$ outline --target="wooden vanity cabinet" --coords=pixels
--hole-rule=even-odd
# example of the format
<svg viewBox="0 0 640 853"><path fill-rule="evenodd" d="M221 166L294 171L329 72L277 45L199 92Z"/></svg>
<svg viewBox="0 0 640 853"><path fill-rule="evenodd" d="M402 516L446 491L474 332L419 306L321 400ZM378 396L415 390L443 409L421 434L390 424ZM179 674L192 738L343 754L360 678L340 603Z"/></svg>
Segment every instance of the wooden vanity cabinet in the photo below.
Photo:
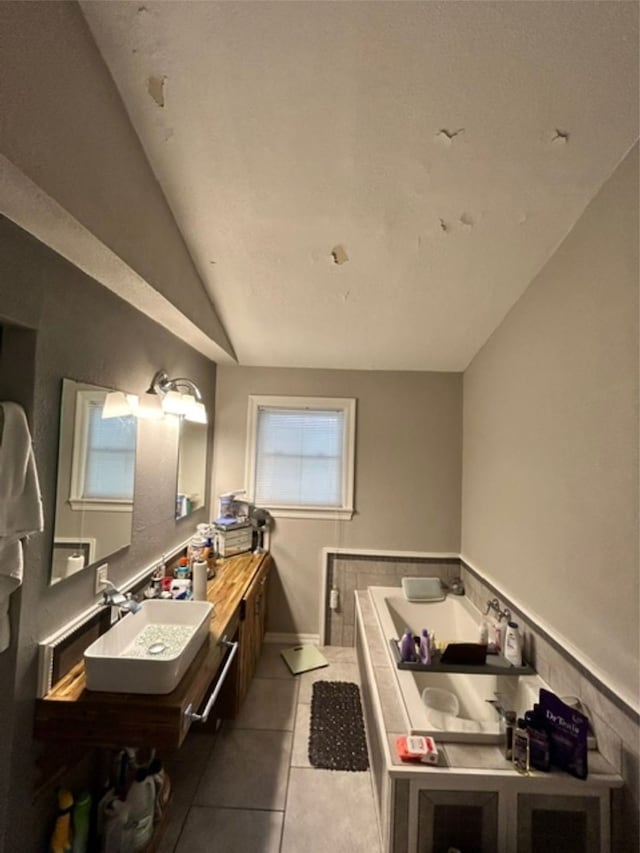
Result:
<svg viewBox="0 0 640 853"><path fill-rule="evenodd" d="M234 716L238 712L245 698L260 655L266 627L267 591L269 573L272 563L272 559L269 555L262 563L255 575L241 602L240 609L240 619L238 635L239 644L234 696Z"/></svg>
<svg viewBox="0 0 640 853"><path fill-rule="evenodd" d="M246 693L257 662L265 630L267 577L273 563L271 555L246 553L225 559L219 563L215 578L208 582L207 598L214 606L208 638L175 690L168 695L152 695L87 691L83 662L79 661L54 685L46 696L36 700L34 735L38 740L59 742L72 741L78 745L119 748L124 745L175 749L181 745L191 726L199 726L198 722L192 723L187 711L203 708L223 668L229 648L221 640L238 640L239 644L233 668L229 675L233 689L232 716L237 712ZM211 716L227 716L218 713L215 705Z"/></svg>

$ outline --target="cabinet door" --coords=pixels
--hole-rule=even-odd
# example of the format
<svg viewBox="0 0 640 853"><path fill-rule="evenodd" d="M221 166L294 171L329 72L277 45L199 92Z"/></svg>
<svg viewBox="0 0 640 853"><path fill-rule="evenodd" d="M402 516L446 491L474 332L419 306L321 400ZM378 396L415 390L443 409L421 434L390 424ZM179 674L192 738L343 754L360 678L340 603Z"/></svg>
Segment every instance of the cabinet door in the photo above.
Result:
<svg viewBox="0 0 640 853"><path fill-rule="evenodd" d="M419 794L418 849L421 853L445 853L450 848L456 848L467 853L494 853L497 849L497 832L498 796L497 792L447 791L421 790Z"/></svg>
<svg viewBox="0 0 640 853"><path fill-rule="evenodd" d="M597 797L559 795L518 794L518 853L534 853L545 850L561 850L565 853L600 853L600 803Z"/></svg>
<svg viewBox="0 0 640 853"><path fill-rule="evenodd" d="M236 700L236 712L238 711L246 695L260 655L266 622L266 594L268 573L271 565L271 558L267 557L257 571L242 601L241 608L241 620L240 624Z"/></svg>

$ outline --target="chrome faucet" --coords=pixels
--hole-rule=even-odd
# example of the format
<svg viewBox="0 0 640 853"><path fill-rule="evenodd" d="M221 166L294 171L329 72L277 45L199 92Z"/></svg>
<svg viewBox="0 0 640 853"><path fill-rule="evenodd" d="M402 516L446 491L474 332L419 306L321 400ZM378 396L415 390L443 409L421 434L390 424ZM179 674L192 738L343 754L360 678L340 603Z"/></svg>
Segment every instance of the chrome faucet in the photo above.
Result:
<svg viewBox="0 0 640 853"><path fill-rule="evenodd" d="M103 593L103 603L113 608L117 608L119 612L119 616L125 613L130 612L134 613L140 610L142 605L132 597L130 593L126 594L119 590L111 581L107 580L103 584L108 587Z"/></svg>
<svg viewBox="0 0 640 853"><path fill-rule="evenodd" d="M501 613L499 602L497 598L488 599L486 609L484 615L488 615L491 610L494 610L497 615Z"/></svg>
<svg viewBox="0 0 640 853"><path fill-rule="evenodd" d="M504 619L507 621L511 621L511 611L507 608L501 610L500 604L497 598L487 599L487 604L484 616L488 615L491 610L495 611L497 621L500 622Z"/></svg>

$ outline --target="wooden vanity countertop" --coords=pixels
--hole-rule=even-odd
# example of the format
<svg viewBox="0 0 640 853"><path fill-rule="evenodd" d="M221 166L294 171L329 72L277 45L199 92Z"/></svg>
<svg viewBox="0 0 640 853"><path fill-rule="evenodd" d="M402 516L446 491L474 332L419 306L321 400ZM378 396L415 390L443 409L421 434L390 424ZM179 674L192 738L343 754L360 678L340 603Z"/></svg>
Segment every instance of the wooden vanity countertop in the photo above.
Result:
<svg viewBox="0 0 640 853"><path fill-rule="evenodd" d="M63 740L68 738L89 744L105 745L129 743L139 745L141 726L153 732L153 745L178 746L186 734L184 727L184 710L190 704L196 710L217 672L225 650L218 642L225 636L232 640L240 620L240 603L254 576L265 560L272 561L269 553L255 554L248 552L217 561L216 576L208 582L207 598L214 606L208 638L174 691L170 694L160 695L90 691L86 687L84 661L80 662L58 681L44 697L36 700L34 733L36 738L44 740Z"/></svg>

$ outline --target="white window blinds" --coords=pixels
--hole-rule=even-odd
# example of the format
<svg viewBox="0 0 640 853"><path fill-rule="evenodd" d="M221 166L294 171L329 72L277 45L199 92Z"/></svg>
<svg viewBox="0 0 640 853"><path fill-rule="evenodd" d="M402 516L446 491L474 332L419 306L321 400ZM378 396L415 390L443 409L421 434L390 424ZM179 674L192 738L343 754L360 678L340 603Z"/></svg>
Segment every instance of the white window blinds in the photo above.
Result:
<svg viewBox="0 0 640 853"><path fill-rule="evenodd" d="M344 502L344 473L343 468L345 433L345 411L260 407L257 413L255 491L255 502L261 506L342 507Z"/></svg>

